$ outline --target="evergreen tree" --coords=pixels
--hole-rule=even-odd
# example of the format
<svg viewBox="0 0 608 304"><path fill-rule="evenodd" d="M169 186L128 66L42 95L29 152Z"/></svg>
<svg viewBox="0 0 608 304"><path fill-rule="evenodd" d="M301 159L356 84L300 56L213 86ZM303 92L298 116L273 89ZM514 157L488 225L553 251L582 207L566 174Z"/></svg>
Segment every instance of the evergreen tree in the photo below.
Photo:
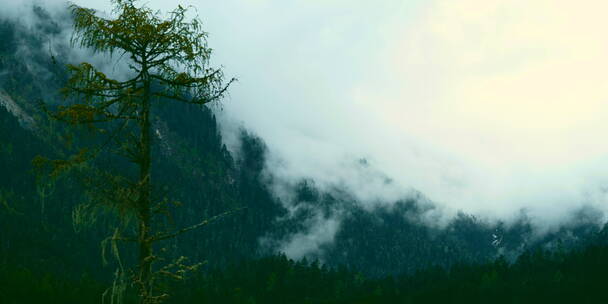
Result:
<svg viewBox="0 0 608 304"><path fill-rule="evenodd" d="M183 257L158 268L152 266L161 259L155 254L154 244L207 224L219 216L182 229L171 229L163 225L163 217L170 214L169 207L177 203L164 199L155 199L151 180L152 146L158 137L153 131L152 107L171 100L190 104L203 105L221 100L234 78L225 83L222 70L209 67L211 51L206 42L207 33L202 30L200 20L196 18L190 19L186 17L187 9L180 6L163 19L161 13L144 6L137 6L134 0L113 0L115 18L100 17L94 10L72 4L70 8L74 21L73 45L88 48L100 53L109 53L117 61L127 58L131 73L127 80L113 79L86 61L78 65L68 65L70 76L67 86L62 91L69 104L46 110L53 118L66 122L75 127L84 126L93 134L99 135L104 140L91 140L95 144L93 149L84 148L68 159L50 161L39 156L34 163L40 168L50 168L50 175L55 176L68 169L78 167L104 155L108 157L122 157L135 165L130 171L126 162L116 170L99 170L94 179L91 175L84 178L90 187L91 202L77 211L94 209L98 206L108 207L119 214L121 222L114 227L114 234L106 241L115 253L118 249L117 242L134 242L138 246L137 265L130 271L120 269L117 276L122 283L128 274L139 291L140 302L145 304L162 302L168 295L159 289L159 277L164 275L180 279L186 271L196 267L184 265ZM129 228L136 227L134 235L125 235ZM117 296L116 289L112 289L112 296Z"/></svg>

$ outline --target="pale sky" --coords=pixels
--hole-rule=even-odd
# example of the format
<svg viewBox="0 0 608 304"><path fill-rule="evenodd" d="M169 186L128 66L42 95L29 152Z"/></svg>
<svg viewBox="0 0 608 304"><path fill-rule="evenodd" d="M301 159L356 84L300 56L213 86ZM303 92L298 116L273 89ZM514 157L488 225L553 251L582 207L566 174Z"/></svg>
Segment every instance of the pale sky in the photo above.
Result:
<svg viewBox="0 0 608 304"><path fill-rule="evenodd" d="M226 74L240 78L223 104L222 120L226 139L230 140L235 124L251 129L266 141L271 152L268 173L291 182L303 177L314 178L322 187L340 184L349 187L366 204L373 204L376 199L395 199L415 188L451 212L458 210L508 219L524 207L539 221L563 220L572 209L588 204L608 211L606 188L608 184L608 42L608 2L603 0L396 0L374 1L318 0L234 0L212 1L196 0L175 2L152 0L143 2L151 7L165 10L180 3L195 6L210 35L209 42L215 52L214 63L225 67ZM80 0L77 4L104 10L109 8L108 1ZM359 158L366 158L374 169L366 170L354 165ZM395 182L388 187L382 182L385 175Z"/></svg>

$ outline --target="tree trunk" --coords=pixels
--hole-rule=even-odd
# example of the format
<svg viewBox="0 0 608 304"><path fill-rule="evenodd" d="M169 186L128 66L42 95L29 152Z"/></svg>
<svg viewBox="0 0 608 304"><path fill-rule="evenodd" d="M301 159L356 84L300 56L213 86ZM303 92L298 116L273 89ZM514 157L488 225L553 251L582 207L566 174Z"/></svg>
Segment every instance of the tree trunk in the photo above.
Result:
<svg viewBox="0 0 608 304"><path fill-rule="evenodd" d="M151 173L151 146L150 113L150 81L145 64L142 70L144 74L143 81L142 112L140 118L140 128L141 132L140 139L140 149L141 153L139 185L140 186L139 205L139 236L138 240L139 246L139 278L141 286L141 304L147 304L153 295L151 283L153 255L151 228Z"/></svg>

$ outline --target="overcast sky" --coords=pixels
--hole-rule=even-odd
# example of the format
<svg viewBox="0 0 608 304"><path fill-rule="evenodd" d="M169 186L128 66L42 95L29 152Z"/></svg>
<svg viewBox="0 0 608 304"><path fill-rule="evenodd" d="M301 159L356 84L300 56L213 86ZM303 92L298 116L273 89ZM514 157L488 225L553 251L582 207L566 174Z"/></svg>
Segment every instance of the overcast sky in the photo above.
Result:
<svg viewBox="0 0 608 304"><path fill-rule="evenodd" d="M448 210L460 210L496 217L510 217L524 207L541 222L562 219L574 208L588 204L607 211L606 190L608 183L608 17L608 2L601 0L395 0L373 1L319 0L271 0L173 1L152 0L141 3L166 11L178 3L195 6L210 35L209 42L215 53L213 63L225 66L226 75L240 78L223 104L222 121L228 141L236 123L251 129L266 141L271 152L269 173L288 181L304 177L314 178L321 185L343 184L368 203L376 198L393 199L415 188ZM109 10L109 1L79 0L78 5ZM363 170L355 165L360 158L366 158L373 170ZM389 187L382 182L385 175L395 182Z"/></svg>

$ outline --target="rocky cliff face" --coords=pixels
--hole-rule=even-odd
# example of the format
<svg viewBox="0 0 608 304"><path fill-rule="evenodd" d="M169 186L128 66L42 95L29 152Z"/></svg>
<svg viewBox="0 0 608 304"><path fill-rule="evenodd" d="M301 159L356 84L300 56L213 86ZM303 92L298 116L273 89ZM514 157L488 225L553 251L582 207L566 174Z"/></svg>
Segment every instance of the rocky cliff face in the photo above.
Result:
<svg viewBox="0 0 608 304"><path fill-rule="evenodd" d="M6 110L18 119L21 126L27 130L34 131L35 127L35 123L34 119L15 102L6 92L0 89L0 106L4 107Z"/></svg>

